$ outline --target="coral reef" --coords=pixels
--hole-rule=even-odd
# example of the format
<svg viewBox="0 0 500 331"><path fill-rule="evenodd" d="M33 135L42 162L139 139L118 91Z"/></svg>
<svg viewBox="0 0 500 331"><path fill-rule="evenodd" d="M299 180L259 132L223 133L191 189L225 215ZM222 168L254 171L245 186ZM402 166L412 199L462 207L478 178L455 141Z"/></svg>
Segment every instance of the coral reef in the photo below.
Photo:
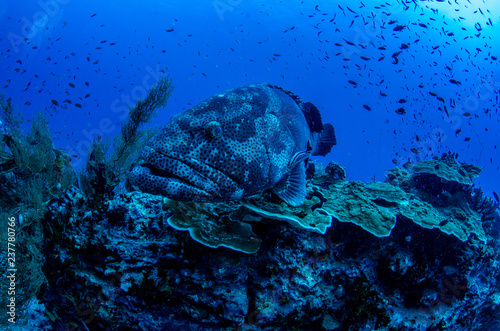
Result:
<svg viewBox="0 0 500 331"><path fill-rule="evenodd" d="M271 193L245 201L222 204L188 204L138 192L118 192L103 212L85 212L82 207L88 198L75 190L69 201L51 206L47 221L50 227L44 227L47 287L38 297L53 318L48 322L53 329L117 329L222 330L288 330L431 329L477 330L496 327L495 320L499 313L500 272L496 266L500 257L499 238L484 230L478 235L471 224L481 225L481 209L469 205L475 197L459 196L466 200L451 205L452 209L468 206L479 217L462 220L444 207L443 196L432 196L426 191L418 198L419 187L399 187L386 183L347 182L336 165L333 177L316 165L308 183L308 197L304 206L291 208L277 202ZM387 215L378 226L362 219L363 212L370 218L376 210ZM445 224L428 220L438 216L458 218ZM447 224L464 224L459 232ZM411 169L405 177L411 182ZM340 206L330 200L343 200ZM468 233L465 239L456 233ZM393 220L389 227L383 220ZM324 188L319 182L329 182ZM393 169L390 173L403 173Z"/></svg>
<svg viewBox="0 0 500 331"><path fill-rule="evenodd" d="M459 162L452 156L448 154L444 154L441 158L434 158L430 160L424 160L412 165L411 171L413 174L414 180L418 181L422 176L430 179L429 181L435 181L439 178L440 183L436 183L427 187L422 187L428 190L436 189L439 187L443 188L459 184L469 186L473 184L473 179L477 177L482 171L480 167L473 165Z"/></svg>
<svg viewBox="0 0 500 331"><path fill-rule="evenodd" d="M188 230L192 238L198 242L210 247L215 248L222 246L248 253L256 253L260 246L261 240L252 230L251 225L245 222L249 220L248 216L241 212L239 207L234 205L238 203L212 204L182 203L164 198L164 206L176 211L174 214L168 218L168 224L178 230ZM217 219L219 214L228 221Z"/></svg>
<svg viewBox="0 0 500 331"><path fill-rule="evenodd" d="M498 216L498 210L500 206L500 203L497 198L496 201L488 197L485 197L481 188L471 188L470 195L467 195L467 200L468 204L472 210L481 215L481 219L483 226L486 231L491 231L495 225L495 221Z"/></svg>
<svg viewBox="0 0 500 331"><path fill-rule="evenodd" d="M43 240L42 231L42 222L49 203L63 196L64 192L75 183L76 176L71 165L69 156L63 151L54 148L48 126L42 114L38 114L32 121L31 129L28 134L24 134L21 129L22 117L14 108L10 100L0 95L0 117L2 124L0 135L2 146L0 153L0 189L2 193L0 200L0 215L2 222L1 241L7 243L7 218L14 219L16 237L15 244L15 251L18 257L15 261L15 268L19 270L29 270L29 272L20 272L17 277L16 300L17 308L21 315L17 318L22 318L25 311L45 281L45 276L42 269L44 257L41 251ZM0 254L2 265L7 266L7 254ZM7 282L1 282L1 293L7 293ZM4 318L1 323L6 323Z"/></svg>
<svg viewBox="0 0 500 331"><path fill-rule="evenodd" d="M345 172L339 165L331 164L309 180L308 195L304 204L298 207L292 207L274 200L271 195L265 194L246 201L215 204L176 203L170 207L174 213L168 223L177 229L189 230L192 238L211 247L225 246L248 253L256 253L260 241L252 231L249 221L254 222L270 219L287 222L296 227L324 234L333 221L350 222L379 237L389 236L398 219L408 219L425 228L430 229L436 228L445 233L453 235L465 242L473 234L483 242L487 241L483 225L485 216L489 221L498 205L489 200L481 199L481 192L476 190L471 196L472 185L442 179L446 176L468 182L465 178L472 178L480 172L476 166L460 164L447 156L441 159L425 160L413 166L417 171L410 170L400 182L400 187L395 185L393 173L403 174L403 170L390 170L387 183L364 183L345 180ZM443 164L437 178L436 168L440 168L441 161ZM451 190L457 185L463 185L462 189ZM242 205L251 212L241 210ZM425 179L426 173L431 179Z"/></svg>
<svg viewBox="0 0 500 331"><path fill-rule="evenodd" d="M134 107L130 108L126 121L122 125L120 134L115 138L113 152L109 162L115 172L120 172L125 169L127 172L134 159L135 154L153 135L151 131L141 129L141 126L151 121L155 115L157 108L165 106L169 98L173 91L172 82L170 78L165 76L160 78L155 85L151 87L146 97L137 101Z"/></svg>
<svg viewBox="0 0 500 331"><path fill-rule="evenodd" d="M89 198L89 209L103 212L107 207L107 201L111 199L113 195L113 191L120 181L124 179L124 174L128 172L141 147L151 138L153 130L141 128L155 116L157 107L165 106L173 90L172 85L172 81L167 77L162 77L156 84L151 87L147 95L144 99L137 100L136 104L129 111L128 116L121 128L120 134L115 137L111 154L108 156L108 144L101 141L101 136L95 139L89 151L85 169L79 175L79 185L82 190Z"/></svg>
<svg viewBox="0 0 500 331"><path fill-rule="evenodd" d="M51 306L39 306L36 297L42 288L50 287L50 279L59 275L62 271L47 269L46 258L41 251L43 245L45 250L53 248L55 244L77 248L89 243L87 236L94 236L98 231L96 224L108 211L108 205L114 196L113 192L120 181L121 175L126 173L137 153L137 149L149 139L151 131L140 127L153 118L157 107L165 105L172 91L170 78L163 77L150 90L147 96L132 108L120 134L116 139L111 155L107 156L108 149L98 136L92 144L85 169L77 178L66 152L54 148L48 125L41 113L33 119L30 132L26 135L21 130L23 118L14 108L10 99L0 95L0 137L2 145L0 152L0 189L3 193L0 203L2 219L12 218L16 219L16 254L23 257L16 260L16 269L30 271L19 273L16 295L17 310L22 314L16 317L24 327L46 329L46 323L57 321L57 315L52 313ZM85 236L78 237L66 236L65 229L73 224L76 217L85 221ZM47 315L25 318L34 310L42 311ZM67 222L61 228L53 221L62 218ZM7 228L2 230L2 241L7 242ZM2 293L7 293L6 282L1 282ZM6 255L0 255L0 261L7 266ZM0 326L5 326L6 320L0 321Z"/></svg>

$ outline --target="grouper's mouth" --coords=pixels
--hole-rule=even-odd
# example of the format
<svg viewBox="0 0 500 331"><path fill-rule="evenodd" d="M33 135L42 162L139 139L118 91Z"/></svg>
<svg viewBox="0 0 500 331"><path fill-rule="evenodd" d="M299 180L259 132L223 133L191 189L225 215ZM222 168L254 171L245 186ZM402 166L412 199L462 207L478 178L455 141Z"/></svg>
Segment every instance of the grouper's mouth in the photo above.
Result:
<svg viewBox="0 0 500 331"><path fill-rule="evenodd" d="M192 158L184 158L164 155L151 149L145 159L131 171L129 180L132 185L137 187L144 192L166 196L175 200L185 201L206 202L210 202L221 201L231 199L234 192L238 191L238 186L236 182L228 176L221 170L213 166Z"/></svg>
<svg viewBox="0 0 500 331"><path fill-rule="evenodd" d="M161 169L155 167L151 164L145 163L147 164L142 164L142 168L143 167L149 170L149 174L154 178L160 178L167 179L173 181L177 181L179 185L183 185L188 187L192 187L194 189L198 189L203 192L204 195L211 195L202 188L197 186L195 182L186 177L181 177L170 171Z"/></svg>

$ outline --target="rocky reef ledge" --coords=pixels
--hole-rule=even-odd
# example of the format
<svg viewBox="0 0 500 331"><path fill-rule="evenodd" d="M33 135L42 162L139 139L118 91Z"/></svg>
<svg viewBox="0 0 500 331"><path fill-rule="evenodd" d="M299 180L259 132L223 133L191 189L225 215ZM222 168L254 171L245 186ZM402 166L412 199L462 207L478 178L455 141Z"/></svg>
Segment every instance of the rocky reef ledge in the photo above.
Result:
<svg viewBox="0 0 500 331"><path fill-rule="evenodd" d="M38 327L56 330L376 330L491 330L500 328L500 221L497 201L484 197L482 191L474 187L472 181L482 171L478 167L459 162L450 154L415 164L409 169L395 168L389 171L385 182L364 183L346 180L344 169L334 162L325 167L312 163L308 169L308 196L305 205L294 208L288 207L270 193L244 201L216 204L178 203L158 196L116 189L115 196L93 208L96 202L75 188L67 192L65 198L52 201L43 220L44 273L47 281L37 297L38 310L32 312L31 319L38 322Z"/></svg>

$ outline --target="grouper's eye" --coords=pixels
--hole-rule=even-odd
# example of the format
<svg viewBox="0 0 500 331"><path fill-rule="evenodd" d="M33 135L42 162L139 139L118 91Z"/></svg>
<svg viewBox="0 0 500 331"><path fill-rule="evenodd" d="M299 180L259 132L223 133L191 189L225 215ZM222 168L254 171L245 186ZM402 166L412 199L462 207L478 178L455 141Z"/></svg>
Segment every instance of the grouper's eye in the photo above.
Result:
<svg viewBox="0 0 500 331"><path fill-rule="evenodd" d="M211 121L213 122L208 123L206 131L208 136L213 139L218 139L222 137L223 132L222 127L220 123L216 121Z"/></svg>

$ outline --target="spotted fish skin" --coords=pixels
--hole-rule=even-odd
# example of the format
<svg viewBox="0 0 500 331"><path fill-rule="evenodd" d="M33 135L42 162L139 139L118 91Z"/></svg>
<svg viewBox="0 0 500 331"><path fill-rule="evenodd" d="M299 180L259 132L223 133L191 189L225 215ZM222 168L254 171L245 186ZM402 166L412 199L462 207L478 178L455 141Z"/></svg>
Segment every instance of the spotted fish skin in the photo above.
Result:
<svg viewBox="0 0 500 331"><path fill-rule="evenodd" d="M216 202L240 199L271 189L290 205L296 206L303 203L305 196L305 165L310 155L326 155L336 142L333 127L329 124L322 124L319 112L312 104L303 102L293 93L276 86L268 84L257 84L235 88L213 96L193 107L173 117L145 146L137 163L129 174L129 183L144 192L161 195L180 201L207 202Z"/></svg>

